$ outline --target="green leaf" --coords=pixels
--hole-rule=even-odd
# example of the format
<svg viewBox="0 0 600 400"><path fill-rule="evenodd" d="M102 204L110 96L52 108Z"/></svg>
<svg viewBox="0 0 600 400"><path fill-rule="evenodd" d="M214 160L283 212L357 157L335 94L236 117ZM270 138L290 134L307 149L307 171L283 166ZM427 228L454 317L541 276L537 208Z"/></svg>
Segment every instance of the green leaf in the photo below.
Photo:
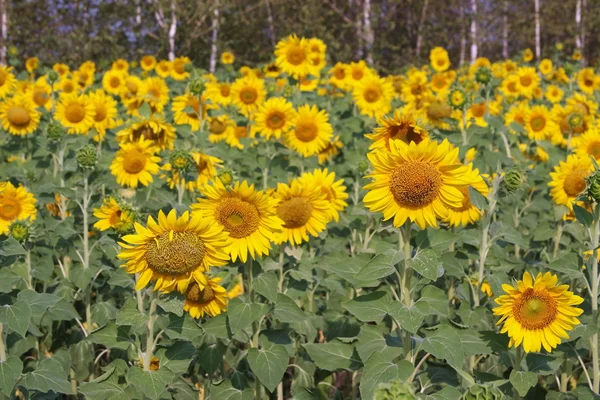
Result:
<svg viewBox="0 0 600 400"><path fill-rule="evenodd" d="M254 288L256 292L263 296L268 300L273 303L275 303L278 294L278 290L277 292L279 281L277 275L273 271L269 271L261 274L254 280Z"/></svg>
<svg viewBox="0 0 600 400"><path fill-rule="evenodd" d="M407 380L414 370L413 366L408 360L403 360L396 364L391 361L381 353L373 353L367 361L365 365L363 374L360 381L360 388L361 398L368 399L374 398L374 392L379 384L389 382L395 379Z"/></svg>
<svg viewBox="0 0 600 400"><path fill-rule="evenodd" d="M392 358L394 358L402 353L401 344L397 337L393 337L389 335L384 336L381 332L379 327L365 324L361 328L360 332L357 338L356 349L362 361L366 362L372 354L376 352L383 353Z"/></svg>
<svg viewBox="0 0 600 400"><path fill-rule="evenodd" d="M488 201L486 197L481 194L481 193L471 186L468 187L469 199L471 203L471 204L475 206L478 210L486 210Z"/></svg>
<svg viewBox="0 0 600 400"><path fill-rule="evenodd" d="M568 278L575 279L579 278L583 276L581 269L582 264L577 254L573 252L569 252L562 255L558 258L548 264L548 268L561 273L565 274Z"/></svg>
<svg viewBox="0 0 600 400"><path fill-rule="evenodd" d="M13 356L9 356L4 362L0 362L0 392L6 396L9 398L17 381L21 375L23 368L23 364L20 358Z"/></svg>
<svg viewBox="0 0 600 400"><path fill-rule="evenodd" d="M529 389L535 386L538 381L536 373L528 371L517 371L513 369L510 375L509 379L514 388L516 389L520 396L524 397L528 393Z"/></svg>
<svg viewBox="0 0 600 400"><path fill-rule="evenodd" d="M26 254L26 251L20 243L12 237L8 237L6 240L0 241L0 257L8 257L22 255Z"/></svg>
<svg viewBox="0 0 600 400"><path fill-rule="evenodd" d="M582 207L576 204L572 204L574 213L577 220L584 225L584 226L589 227L592 225L593 221L593 215L589 211Z"/></svg>
<svg viewBox="0 0 600 400"><path fill-rule="evenodd" d="M415 303L415 307L424 315L433 315L448 316L448 298L446 293L442 290L432 285L425 286L421 292L419 300Z"/></svg>
<svg viewBox="0 0 600 400"><path fill-rule="evenodd" d="M279 293L276 298L275 306L274 311L274 318L281 322L288 323L295 322L302 319L306 318L306 314L299 308L295 301L285 294Z"/></svg>
<svg viewBox="0 0 600 400"><path fill-rule="evenodd" d="M394 250L388 250L383 254L379 254L374 257L361 268L357 274L355 274L355 279L365 281L384 278L395 273L394 258L397 252Z"/></svg>
<svg viewBox="0 0 600 400"><path fill-rule="evenodd" d="M468 357L478 355L492 354L493 352L487 341L481 338L481 336L478 331L474 330L460 330L459 335L464 352L465 356Z"/></svg>
<svg viewBox="0 0 600 400"><path fill-rule="evenodd" d="M23 380L23 386L30 390L37 390L44 393L51 391L67 394L75 394L72 390L71 385L64 374L64 370L59 362L51 358L46 358L40 362L36 370L33 371L26 374Z"/></svg>
<svg viewBox="0 0 600 400"><path fill-rule="evenodd" d="M174 380L176 375L167 369L161 368L154 371L144 371L140 368L133 367L129 369L127 376L127 382L134 386L136 390L142 393L151 399L158 399L167 389L167 385Z"/></svg>
<svg viewBox="0 0 600 400"><path fill-rule="evenodd" d="M361 321L366 322L380 322L388 312L388 308L392 301L389 293L381 291L376 291L374 292L360 296L346 302L342 303L342 306Z"/></svg>
<svg viewBox="0 0 600 400"><path fill-rule="evenodd" d="M434 251L430 249L426 249L417 253L414 258L408 260L408 266L417 272L424 277L432 281L435 281L444 274L444 270L436 255Z"/></svg>
<svg viewBox="0 0 600 400"><path fill-rule="evenodd" d="M114 322L110 322L105 326L95 331L90 334L87 339L93 343L101 344L109 348L117 348L125 351L133 342L128 333L129 329L123 326L119 327L118 328Z"/></svg>
<svg viewBox="0 0 600 400"><path fill-rule="evenodd" d="M84 395L86 399L95 400L108 400L127 399L128 395L122 387L115 383L110 381L97 382L82 382L78 388L79 392Z"/></svg>
<svg viewBox="0 0 600 400"><path fill-rule="evenodd" d="M423 350L427 351L439 359L445 359L454 369L461 369L464 357L464 351L460 337L456 330L448 326L440 326L438 329L428 336L424 338L422 345Z"/></svg>
<svg viewBox="0 0 600 400"><path fill-rule="evenodd" d="M178 341L168 348L161 348L156 354L160 361L160 368L164 367L176 374L182 374L186 373L191 362L196 352L196 348L192 343L185 341ZM206 359L202 359L204 364L205 360Z"/></svg>
<svg viewBox="0 0 600 400"><path fill-rule="evenodd" d="M135 331L139 330L146 324L148 320L148 316L140 312L137 307L137 303L135 299L129 298L125 303L121 309L117 312L116 323L117 326L132 326Z"/></svg>
<svg viewBox="0 0 600 400"><path fill-rule="evenodd" d="M233 387L231 382L229 379L225 379L217 385L212 384L211 389L211 397L215 399L224 400L252 400L254 397L254 392L250 389L240 390Z"/></svg>
<svg viewBox="0 0 600 400"><path fill-rule="evenodd" d="M288 366L289 358L285 347L281 345L275 345L268 349L263 349L251 348L248 352L247 358L251 369L265 387L272 393L281 380Z"/></svg>
<svg viewBox="0 0 600 400"><path fill-rule="evenodd" d="M63 299L61 299L52 307L48 309L48 316L54 321L68 321L79 318L79 315L72 304Z"/></svg>
<svg viewBox="0 0 600 400"><path fill-rule="evenodd" d="M31 307L32 316L36 317L40 317L49 307L53 307L59 300L60 302L60 297L52 294L46 293L40 293L27 289L19 292L17 296L18 300L21 300L27 303Z"/></svg>
<svg viewBox="0 0 600 400"><path fill-rule="evenodd" d="M456 400L460 399L462 395L460 391L453 387L446 387L441 390L428 396L427 398L431 397L432 398L436 400Z"/></svg>
<svg viewBox="0 0 600 400"><path fill-rule="evenodd" d="M146 119L147 118L151 115L152 112L150 107L148 103L146 102L144 102L138 109L138 111L141 117Z"/></svg>
<svg viewBox="0 0 600 400"><path fill-rule="evenodd" d="M172 339L178 339L182 340L193 341L192 342L202 334L202 329L198 325L195 320L186 313L181 317L171 318L170 322L166 329L167 335Z"/></svg>
<svg viewBox="0 0 600 400"><path fill-rule="evenodd" d="M249 327L254 321L256 321L266 314L268 306L264 304L260 304L243 302L240 298L234 298L229 302L227 313L229 325L232 333L234 334Z"/></svg>
<svg viewBox="0 0 600 400"><path fill-rule="evenodd" d="M31 307L24 301L18 300L15 304L3 306L0 310L0 321L8 326L12 330L24 338L27 332L32 315Z"/></svg>
<svg viewBox="0 0 600 400"><path fill-rule="evenodd" d="M179 317L183 316L184 310L185 298L182 294L174 292L169 293L161 295L157 303L157 305L167 312L173 313Z"/></svg>
<svg viewBox="0 0 600 400"><path fill-rule="evenodd" d="M397 321L401 324L401 328L408 331L412 333L416 333L419 328L422 324L425 317L425 315L414 305L409 308L400 302L393 302L389 307L388 311L389 315L393 317Z"/></svg>
<svg viewBox="0 0 600 400"><path fill-rule="evenodd" d="M306 350L311 358L319 368L330 371L334 371L342 369L355 370L359 368L361 363L355 350L354 345L344 343L337 341L330 342L319 344L304 344L303 346Z"/></svg>
<svg viewBox="0 0 600 400"><path fill-rule="evenodd" d="M202 360L200 367L206 372L210 375L214 374L219 368L223 359L223 357L226 351L226 347L219 342L215 342L217 343L207 344L205 343L202 347L199 352L199 359Z"/></svg>
<svg viewBox="0 0 600 400"><path fill-rule="evenodd" d="M212 335L220 339L228 339L232 336L228 326L226 314L220 314L210 319L202 325L203 331L207 334Z"/></svg>

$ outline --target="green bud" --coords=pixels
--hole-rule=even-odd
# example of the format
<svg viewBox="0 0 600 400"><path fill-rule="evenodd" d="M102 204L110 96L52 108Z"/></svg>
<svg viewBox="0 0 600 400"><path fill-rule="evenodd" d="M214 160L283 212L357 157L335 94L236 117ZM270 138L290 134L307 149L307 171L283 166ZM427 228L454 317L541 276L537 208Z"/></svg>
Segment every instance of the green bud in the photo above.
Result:
<svg viewBox="0 0 600 400"><path fill-rule="evenodd" d="M38 180L39 174L34 170L26 170L25 172L25 176L27 180L31 182L35 182Z"/></svg>
<svg viewBox="0 0 600 400"><path fill-rule="evenodd" d="M369 163L365 160L361 160L358 165L359 172L362 174L363 174L367 171L369 167Z"/></svg>
<svg viewBox="0 0 600 400"><path fill-rule="evenodd" d="M194 161L192 157L188 152L181 150L177 150L172 152L170 156L170 164L174 171L181 173L185 173L190 171L194 165Z"/></svg>
<svg viewBox="0 0 600 400"><path fill-rule="evenodd" d="M480 67L477 71L475 76L475 80L480 83L485 85L489 83L491 79L491 70L487 67Z"/></svg>
<svg viewBox="0 0 600 400"><path fill-rule="evenodd" d="M518 167L514 167L506 172L504 179L504 186L508 192L513 192L519 189L522 185L522 184L526 182L526 178L522 171Z"/></svg>
<svg viewBox="0 0 600 400"><path fill-rule="evenodd" d="M375 394L375 400L415 400L416 398L413 386L410 384L400 380L395 380L389 383L378 385Z"/></svg>
<svg viewBox="0 0 600 400"><path fill-rule="evenodd" d="M218 177L223 184L223 185L228 186L231 184L233 180L233 176L231 171L227 170L225 170L220 173Z"/></svg>
<svg viewBox="0 0 600 400"><path fill-rule="evenodd" d="M98 156L97 151L95 146L91 144L88 144L79 149L76 153L76 159L78 164L81 168L88 169L93 169L98 161Z"/></svg>
<svg viewBox="0 0 600 400"><path fill-rule="evenodd" d="M499 400L504 399L504 395L498 388L490 386L482 385L473 385L467 389L465 393L462 395L461 400Z"/></svg>
<svg viewBox="0 0 600 400"><path fill-rule="evenodd" d="M593 172L593 174L586 178L587 189L586 190L587 195L593 199L597 202L600 202L600 171Z"/></svg>
<svg viewBox="0 0 600 400"><path fill-rule="evenodd" d="M465 92L461 89L458 88L451 91L448 97L450 106L454 109L462 109L467 102L467 96Z"/></svg>
<svg viewBox="0 0 600 400"><path fill-rule="evenodd" d="M283 95L285 97L290 97L292 96L294 91L294 87L289 85L284 86Z"/></svg>
<svg viewBox="0 0 600 400"><path fill-rule="evenodd" d="M51 84L57 81L59 77L58 73L55 71L53 70L48 73L47 78L48 82Z"/></svg>
<svg viewBox="0 0 600 400"><path fill-rule="evenodd" d="M189 73L193 72L194 67L193 67L192 63L186 63L184 66L184 71Z"/></svg>
<svg viewBox="0 0 600 400"><path fill-rule="evenodd" d="M55 121L53 121L48 124L46 131L48 138L53 141L59 141L64 136L65 132L65 130L63 126L59 123Z"/></svg>
<svg viewBox="0 0 600 400"><path fill-rule="evenodd" d="M571 129L575 129L580 128L583 122L583 117L580 113L576 112L572 112L569 116L568 118L568 122Z"/></svg>
<svg viewBox="0 0 600 400"><path fill-rule="evenodd" d="M9 229L9 235L19 242L25 242L29 238L30 232L29 226L25 223L21 221L17 221L12 224Z"/></svg>

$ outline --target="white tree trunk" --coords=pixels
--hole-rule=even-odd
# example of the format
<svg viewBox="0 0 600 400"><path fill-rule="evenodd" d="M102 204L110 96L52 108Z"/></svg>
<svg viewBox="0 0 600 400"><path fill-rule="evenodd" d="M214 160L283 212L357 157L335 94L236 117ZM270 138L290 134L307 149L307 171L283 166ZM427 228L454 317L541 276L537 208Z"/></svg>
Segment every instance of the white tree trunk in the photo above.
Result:
<svg viewBox="0 0 600 400"><path fill-rule="evenodd" d="M215 0L214 10L213 11L212 28L211 47L210 64L209 69L212 74L215 70L217 57L218 48L217 43L218 39L219 21L219 4L218 0Z"/></svg>
<svg viewBox="0 0 600 400"><path fill-rule="evenodd" d="M477 31L477 0L471 0L471 24L470 28L471 40L471 47L470 51L471 61L473 63L478 56Z"/></svg>
<svg viewBox="0 0 600 400"><path fill-rule="evenodd" d="M3 65L7 65L7 28L8 30L7 23L7 13L6 0L0 0L0 20L1 30L0 28L1 38L2 42L0 46L0 63Z"/></svg>
<svg viewBox="0 0 600 400"><path fill-rule="evenodd" d="M535 52L536 57L539 61L541 54L541 40L540 17L540 0L534 0L535 8L535 41L536 39Z"/></svg>
<svg viewBox="0 0 600 400"><path fill-rule="evenodd" d="M576 43L576 48L580 50L581 50L583 46L581 34L582 20L582 0L577 0L576 7L575 21L579 31L576 35L575 39Z"/></svg>
<svg viewBox="0 0 600 400"><path fill-rule="evenodd" d="M509 28L508 21L508 0L504 0L503 21L503 26L502 43L503 45L502 50L502 54L504 59L508 59L509 52L508 51L508 32Z"/></svg>
<svg viewBox="0 0 600 400"><path fill-rule="evenodd" d="M360 14L357 15L356 24L357 40L358 42L356 47L356 51L355 58L358 60L362 59L364 55L364 36L363 23L363 19ZM355 0L356 2L355 8L361 6L361 0Z"/></svg>
<svg viewBox="0 0 600 400"><path fill-rule="evenodd" d="M366 60L369 65L373 65L373 54L374 34L371 25L371 0L363 0L363 21L364 41L365 49L364 54L366 54Z"/></svg>
<svg viewBox="0 0 600 400"><path fill-rule="evenodd" d="M168 53L169 60L174 60L175 56L175 38L177 27L176 1L177 0L171 0L171 22L169 30L169 55Z"/></svg>
<svg viewBox="0 0 600 400"><path fill-rule="evenodd" d="M415 50L416 57L420 57L423 35L423 27L424 27L429 0L424 0L421 14L417 32L417 38Z"/></svg>
<svg viewBox="0 0 600 400"><path fill-rule="evenodd" d="M272 12L269 0L265 0L265 5L267 12L267 16L269 32L270 39L272 46L276 46L276 41L274 25L273 19Z"/></svg>
<svg viewBox="0 0 600 400"><path fill-rule="evenodd" d="M464 16L464 9L462 3L463 2L459 2L460 24L460 56L459 65L463 65L465 61L467 41L466 36L466 32Z"/></svg>
<svg viewBox="0 0 600 400"><path fill-rule="evenodd" d="M135 22L136 20L136 25L141 25L142 21L142 13L141 0L136 0L136 15Z"/></svg>

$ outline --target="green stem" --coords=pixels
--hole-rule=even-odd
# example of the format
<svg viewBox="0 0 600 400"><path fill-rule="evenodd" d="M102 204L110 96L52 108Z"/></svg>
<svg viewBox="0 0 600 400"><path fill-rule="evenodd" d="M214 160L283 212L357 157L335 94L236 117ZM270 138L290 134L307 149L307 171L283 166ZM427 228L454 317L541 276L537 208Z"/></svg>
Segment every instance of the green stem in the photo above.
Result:
<svg viewBox="0 0 600 400"><path fill-rule="evenodd" d="M247 268L247 272L248 292L249 299L252 304L255 302L255 296L253 288L253 259L249 257L246 264ZM251 347L258 348L259 327L258 322L254 321L252 324L252 336ZM260 400L262 397L262 386L258 377L255 377L255 399Z"/></svg>
<svg viewBox="0 0 600 400"><path fill-rule="evenodd" d="M403 242L401 242L404 252L404 268L402 276L401 287L402 299L406 307L410 308L412 304L410 281L413 272L409 266L409 262L411 258L411 247L410 243L412 224L410 221L406 221L403 230L402 236ZM411 343L412 339L409 331L405 330L404 347L404 354L406 358L410 360L411 356Z"/></svg>
<svg viewBox="0 0 600 400"><path fill-rule="evenodd" d="M519 372L521 368L522 352L522 346L520 345L516 347L516 354L515 363L514 367L515 371Z"/></svg>
<svg viewBox="0 0 600 400"><path fill-rule="evenodd" d="M150 298L150 303L149 316L147 324L146 353L143 361L144 371L150 371L150 367L153 356L154 346L154 324L156 319L157 299L156 293L153 291L151 291Z"/></svg>
<svg viewBox="0 0 600 400"><path fill-rule="evenodd" d="M0 323L0 362L4 362L7 360L6 347L4 339L3 325L4 324Z"/></svg>
<svg viewBox="0 0 600 400"><path fill-rule="evenodd" d="M591 282L592 286L591 301L592 314L596 317L598 310L598 294L600 282L598 275L598 258L599 236L598 205L594 204L593 210L594 218L590 231L590 238L592 250L592 269ZM593 391L598 394L600 390L600 367L598 349L598 334L596 333L591 337L592 345L593 380Z"/></svg>

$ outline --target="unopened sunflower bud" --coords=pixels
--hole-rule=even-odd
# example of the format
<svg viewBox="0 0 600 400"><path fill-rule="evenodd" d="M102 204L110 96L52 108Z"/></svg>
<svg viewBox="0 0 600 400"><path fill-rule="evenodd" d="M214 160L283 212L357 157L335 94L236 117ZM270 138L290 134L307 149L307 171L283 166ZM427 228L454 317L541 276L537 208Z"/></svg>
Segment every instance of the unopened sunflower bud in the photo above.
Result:
<svg viewBox="0 0 600 400"><path fill-rule="evenodd" d="M475 80L480 83L485 85L486 84L490 82L491 78L491 70L487 67L482 67L477 70L475 77Z"/></svg>
<svg viewBox="0 0 600 400"><path fill-rule="evenodd" d="M477 385L473 385L468 388L461 398L461 400L499 400L504 398L503 393L497 388L491 386Z"/></svg>
<svg viewBox="0 0 600 400"><path fill-rule="evenodd" d="M184 173L189 172L193 165L194 165L194 161L192 157L188 152L181 150L177 150L172 152L170 158L170 163L173 169L174 170L180 173Z"/></svg>
<svg viewBox="0 0 600 400"><path fill-rule="evenodd" d="M294 91L294 87L289 85L283 88L283 96L286 97L290 97L292 96Z"/></svg>
<svg viewBox="0 0 600 400"><path fill-rule="evenodd" d="M450 106L455 109L462 109L466 103L467 101L467 97L465 92L461 89L455 89L450 92L449 97L448 96Z"/></svg>
<svg viewBox="0 0 600 400"><path fill-rule="evenodd" d="M192 63L186 63L184 66L184 71L189 73L193 72L194 67L193 67Z"/></svg>
<svg viewBox="0 0 600 400"><path fill-rule="evenodd" d="M412 400L416 399L416 397L413 386L409 383L397 379L387 383L383 384L379 384L375 392L375 400Z"/></svg>
<svg viewBox="0 0 600 400"><path fill-rule="evenodd" d="M522 171L518 168L514 167L507 171L504 178L504 185L508 192L513 192L519 189L526 179Z"/></svg>
<svg viewBox="0 0 600 400"><path fill-rule="evenodd" d="M9 229L9 235L19 242L25 242L29 238L30 232L29 226L25 222L17 221L12 224Z"/></svg>
<svg viewBox="0 0 600 400"><path fill-rule="evenodd" d="M574 130L580 128L583 123L583 118L581 114L577 112L574 112L569 115L568 120L568 121L570 128Z"/></svg>
<svg viewBox="0 0 600 400"><path fill-rule="evenodd" d="M49 72L47 76L48 82L51 84L57 81L59 77L58 73L55 71L53 70Z"/></svg>
<svg viewBox="0 0 600 400"><path fill-rule="evenodd" d="M233 179L233 175L232 175L231 171L225 170L227 171L222 171L219 175L219 180L224 184L222 185L228 186L232 183Z"/></svg>
<svg viewBox="0 0 600 400"><path fill-rule="evenodd" d="M206 82L204 81L206 80L201 77L196 77L198 78L194 78L189 81L188 86L190 93L196 96L201 96L204 91Z"/></svg>
<svg viewBox="0 0 600 400"><path fill-rule="evenodd" d="M586 191L588 196L592 198L595 202L600 202L600 171L597 171L591 175L586 179L587 187Z"/></svg>
<svg viewBox="0 0 600 400"><path fill-rule="evenodd" d="M64 136L65 132L65 131L61 124L57 122L54 121L49 123L46 130L48 138L53 141L59 141Z"/></svg>
<svg viewBox="0 0 600 400"><path fill-rule="evenodd" d="M363 174L367 171L369 167L369 163L365 160L363 160L359 162L358 167L360 173Z"/></svg>
<svg viewBox="0 0 600 400"><path fill-rule="evenodd" d="M88 169L93 169L98 161L98 156L97 151L95 146L91 144L88 144L79 149L76 153L76 160L78 164L81 168Z"/></svg>

